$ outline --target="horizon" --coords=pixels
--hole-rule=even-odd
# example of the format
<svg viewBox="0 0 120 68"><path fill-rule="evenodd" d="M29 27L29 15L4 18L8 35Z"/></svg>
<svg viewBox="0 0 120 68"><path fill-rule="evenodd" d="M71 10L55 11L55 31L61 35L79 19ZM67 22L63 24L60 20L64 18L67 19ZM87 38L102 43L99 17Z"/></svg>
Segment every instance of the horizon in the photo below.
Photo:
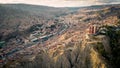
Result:
<svg viewBox="0 0 120 68"><path fill-rule="evenodd" d="M74 6L62 7L49 6L45 5L32 4L26 3L0 3L0 4L5 5L26 5L30 6L28 5L37 6L43 6L47 7L60 8L77 8L88 7L97 6L101 6L114 5L119 5L120 3L114 3L116 4L112 3L114 4L108 4L96 5L92 5L80 6Z"/></svg>
<svg viewBox="0 0 120 68"><path fill-rule="evenodd" d="M52 1L48 0L43 0L45 1L39 0L26 0L28 1L22 0L11 0L3 1L5 0L0 0L0 3L3 4L25 4L38 5L44 6L55 7L82 7L86 6L99 5L103 5L116 4L120 4L120 1L118 0L110 1L112 0L105 0L107 1L99 0L83 0L85 1L81 0L73 0L75 1L71 0L60 0L62 1L56 0L50 0Z"/></svg>

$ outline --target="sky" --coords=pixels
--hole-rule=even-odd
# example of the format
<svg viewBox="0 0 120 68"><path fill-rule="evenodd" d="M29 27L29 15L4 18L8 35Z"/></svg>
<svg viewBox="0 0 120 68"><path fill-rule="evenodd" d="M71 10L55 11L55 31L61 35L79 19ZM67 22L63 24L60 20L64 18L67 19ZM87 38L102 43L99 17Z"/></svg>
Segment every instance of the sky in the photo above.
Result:
<svg viewBox="0 0 120 68"><path fill-rule="evenodd" d="M75 7L86 6L97 5L110 4L120 4L120 0L0 0L0 3L5 3L3 4L10 3L23 3L28 4L41 5L47 6L58 7Z"/></svg>

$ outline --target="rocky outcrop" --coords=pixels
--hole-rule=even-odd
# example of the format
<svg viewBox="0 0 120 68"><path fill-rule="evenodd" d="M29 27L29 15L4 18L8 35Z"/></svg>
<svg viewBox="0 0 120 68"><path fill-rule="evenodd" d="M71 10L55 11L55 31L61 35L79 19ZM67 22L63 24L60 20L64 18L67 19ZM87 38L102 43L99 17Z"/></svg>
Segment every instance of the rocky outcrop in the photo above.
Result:
<svg viewBox="0 0 120 68"><path fill-rule="evenodd" d="M33 61L26 61L18 62L18 65L17 63L16 68L39 68L37 67L44 68L110 68L108 62L107 64L107 60L104 57L105 53L106 55L110 52L108 44L109 42L108 43L109 38L105 36L101 36L103 35L99 36L95 36L90 40L86 40L86 39L80 43L73 44L75 45L72 47L66 46L68 47L62 47L61 45L61 49L59 49L60 47L57 48L51 51L50 50L46 51L44 50L39 53Z"/></svg>

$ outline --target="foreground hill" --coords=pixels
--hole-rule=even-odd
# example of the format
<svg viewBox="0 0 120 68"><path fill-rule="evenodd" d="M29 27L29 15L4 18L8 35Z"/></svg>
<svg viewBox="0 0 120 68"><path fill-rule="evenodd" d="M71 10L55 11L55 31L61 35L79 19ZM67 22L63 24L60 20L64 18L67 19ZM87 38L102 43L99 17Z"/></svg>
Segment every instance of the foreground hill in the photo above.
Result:
<svg viewBox="0 0 120 68"><path fill-rule="evenodd" d="M118 26L116 26L112 25L114 26L110 26L100 27L102 28L100 29L105 28L108 30L105 34L101 34L101 33L95 36L93 35L88 39L84 38L83 41L78 42L72 45L71 44L67 44L64 46L59 45L55 47L53 47L47 50L41 47L40 50L40 52L35 56L30 56L29 58L26 56L25 56L18 60L10 61L7 65L6 63L5 67L9 67L22 68L28 68L26 67L33 68L39 68L37 67L44 68L119 68L119 62L120 52L119 54L120 47L119 43L120 35L120 31L112 30L117 27L118 29ZM111 33L114 32L114 34ZM100 30L99 32L101 32ZM117 41L119 42L116 42Z"/></svg>

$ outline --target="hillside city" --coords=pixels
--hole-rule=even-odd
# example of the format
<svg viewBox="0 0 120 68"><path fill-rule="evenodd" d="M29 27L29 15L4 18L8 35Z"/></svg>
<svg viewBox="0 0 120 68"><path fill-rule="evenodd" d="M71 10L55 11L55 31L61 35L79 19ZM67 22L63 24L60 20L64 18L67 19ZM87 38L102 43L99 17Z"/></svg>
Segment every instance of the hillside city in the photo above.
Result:
<svg viewBox="0 0 120 68"><path fill-rule="evenodd" d="M119 62L120 64L120 52L119 54L120 48L120 4L92 6L76 8L75 9L71 8L57 8L53 7L41 6L22 4L0 4L0 68L118 68L120 67Z"/></svg>

